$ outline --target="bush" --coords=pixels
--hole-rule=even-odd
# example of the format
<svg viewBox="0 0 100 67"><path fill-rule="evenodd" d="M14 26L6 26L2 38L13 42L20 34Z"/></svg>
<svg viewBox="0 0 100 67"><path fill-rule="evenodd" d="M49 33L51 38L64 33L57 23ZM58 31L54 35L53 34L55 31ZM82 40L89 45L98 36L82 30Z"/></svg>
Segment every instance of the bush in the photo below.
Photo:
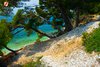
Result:
<svg viewBox="0 0 100 67"><path fill-rule="evenodd" d="M83 33L83 42L84 40L83 44L86 48L86 51L89 52L95 51L96 52L100 52L100 28L97 28L99 29L95 29L91 34L85 33Z"/></svg>
<svg viewBox="0 0 100 67"><path fill-rule="evenodd" d="M35 62L33 62L33 61L26 64L21 67L44 67L43 63L42 65L40 59L43 57L38 57L38 60Z"/></svg>
<svg viewBox="0 0 100 67"><path fill-rule="evenodd" d="M41 63L40 61L36 62L30 62L22 66L25 67L40 67Z"/></svg>

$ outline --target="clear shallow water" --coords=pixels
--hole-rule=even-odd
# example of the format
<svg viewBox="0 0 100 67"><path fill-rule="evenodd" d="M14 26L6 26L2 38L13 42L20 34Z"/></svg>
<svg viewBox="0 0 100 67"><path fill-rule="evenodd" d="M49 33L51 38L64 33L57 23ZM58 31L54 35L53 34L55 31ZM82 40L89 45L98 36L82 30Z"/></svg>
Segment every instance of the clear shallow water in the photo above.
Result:
<svg viewBox="0 0 100 67"><path fill-rule="evenodd" d="M9 23L12 19L12 18L13 17L9 16L4 17L6 16L0 16L0 20L2 19L6 19Z"/></svg>
<svg viewBox="0 0 100 67"><path fill-rule="evenodd" d="M35 33L37 32L33 32L30 36L27 36L27 32L24 30L19 33L13 36L12 40L7 44L8 47L14 50L16 50L28 45L34 43L38 37L39 36ZM49 33L57 31L53 29L50 25L46 24L43 25L38 28L44 32ZM6 21L11 21L11 19L13 18L9 17L0 16L0 20L5 18L6 19L8 20ZM10 52L9 51L5 49L1 50L6 54ZM42 36L41 41L44 41L48 39L47 37L43 37ZM13 32L16 32L18 30L20 30L18 29L15 31Z"/></svg>
<svg viewBox="0 0 100 67"><path fill-rule="evenodd" d="M15 35L14 35L13 39L6 45L10 48L16 50L28 45L34 43L38 37L36 33L34 32L29 36L27 36L27 32L26 34L25 30L24 30L19 33ZM16 11L17 13L18 9L22 9L27 6L30 7L32 7L36 5L39 5L39 0L32 0L25 2L23 0L23 3L27 4L22 6L24 7L15 8L13 9L13 13L16 14ZM53 29L51 29L53 28L49 25L46 24L41 26L38 28L44 32L48 33L57 31ZM8 17L2 16L0 16L0 20L3 19L5 19L10 22L11 20L12 22L12 17L6 16ZM5 49L1 50L6 54L10 52L9 51ZM42 39L41 37L41 41L44 41L48 39L47 37L43 37ZM16 31L13 32L15 32L19 30L18 28ZM52 19L51 18L51 20L52 20Z"/></svg>

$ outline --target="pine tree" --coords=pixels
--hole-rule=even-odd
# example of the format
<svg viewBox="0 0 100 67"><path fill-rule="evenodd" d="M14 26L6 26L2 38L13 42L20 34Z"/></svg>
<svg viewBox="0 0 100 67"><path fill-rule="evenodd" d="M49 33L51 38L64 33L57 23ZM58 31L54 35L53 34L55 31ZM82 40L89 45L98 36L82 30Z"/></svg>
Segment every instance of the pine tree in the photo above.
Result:
<svg viewBox="0 0 100 67"><path fill-rule="evenodd" d="M5 48L12 52L14 52L16 55L16 51L13 50L7 47L8 42L11 40L12 36L11 32L10 31L6 20L4 19L0 21L0 52L2 48Z"/></svg>

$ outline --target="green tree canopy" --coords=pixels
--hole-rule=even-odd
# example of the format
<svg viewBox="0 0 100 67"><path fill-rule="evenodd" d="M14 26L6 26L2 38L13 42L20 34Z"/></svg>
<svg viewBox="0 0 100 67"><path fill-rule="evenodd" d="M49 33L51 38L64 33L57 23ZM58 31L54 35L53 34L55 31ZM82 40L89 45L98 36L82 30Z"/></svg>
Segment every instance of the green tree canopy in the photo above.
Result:
<svg viewBox="0 0 100 67"><path fill-rule="evenodd" d="M16 8L19 2L20 1L22 0L0 0L0 15L10 15L10 14L15 6ZM7 7L5 5L4 7L4 2L8 2L9 3Z"/></svg>

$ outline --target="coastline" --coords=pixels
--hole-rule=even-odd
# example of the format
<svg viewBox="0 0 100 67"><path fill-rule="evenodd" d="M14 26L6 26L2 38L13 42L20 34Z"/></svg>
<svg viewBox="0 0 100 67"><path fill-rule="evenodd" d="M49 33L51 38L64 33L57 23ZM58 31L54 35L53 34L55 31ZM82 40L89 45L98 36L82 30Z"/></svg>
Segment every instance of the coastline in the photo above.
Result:
<svg viewBox="0 0 100 67"><path fill-rule="evenodd" d="M93 31L95 29L99 27L99 25L100 21L96 21L95 23L93 22L87 24L83 26L80 26L67 33L63 35L61 35L61 36L51 40L52 39L43 42L37 43L27 46L21 51L20 50L19 55L20 57L17 56L13 58L17 58L18 60L13 62L12 65L20 64L22 65L26 63L31 61L35 61L37 57L44 56L40 59L43 64L45 64L45 67L51 66L52 67L60 67L65 65L65 66L69 64L64 63L67 62L68 62L72 65L77 62L73 62L73 64L71 60L68 61L64 59L70 59L68 58L76 60L82 63L85 63L84 60L84 59L88 61L86 63L89 63L91 66L90 60L91 62L91 58L94 64L97 63L96 58L98 57L96 53L93 53L92 55L85 52L83 46L80 44L82 44L81 40L83 31L84 32L88 32L89 33ZM72 57L75 55L79 55L80 56L79 58L83 60L79 60ZM82 58L81 55L84 57L86 56L88 58ZM75 57L78 58L78 57L79 56ZM94 58L96 59L93 59Z"/></svg>

